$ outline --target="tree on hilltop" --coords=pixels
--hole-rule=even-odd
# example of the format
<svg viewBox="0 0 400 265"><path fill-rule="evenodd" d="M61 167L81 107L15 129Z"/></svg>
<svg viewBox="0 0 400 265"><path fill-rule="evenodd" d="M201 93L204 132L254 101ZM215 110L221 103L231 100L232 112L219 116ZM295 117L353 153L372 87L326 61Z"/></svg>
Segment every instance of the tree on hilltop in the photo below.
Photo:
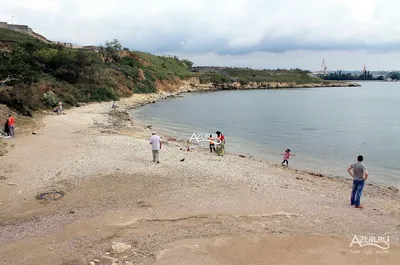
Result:
<svg viewBox="0 0 400 265"><path fill-rule="evenodd" d="M100 45L100 51L99 49L100 55L104 58L104 62L106 63L110 63L119 61L120 57L119 58L118 52L122 50L122 46L118 40L116 39L115 38L112 42L106 41L105 46Z"/></svg>
<svg viewBox="0 0 400 265"><path fill-rule="evenodd" d="M182 62L190 69L191 69L193 65L193 61L192 63L191 61L187 59L183 59Z"/></svg>

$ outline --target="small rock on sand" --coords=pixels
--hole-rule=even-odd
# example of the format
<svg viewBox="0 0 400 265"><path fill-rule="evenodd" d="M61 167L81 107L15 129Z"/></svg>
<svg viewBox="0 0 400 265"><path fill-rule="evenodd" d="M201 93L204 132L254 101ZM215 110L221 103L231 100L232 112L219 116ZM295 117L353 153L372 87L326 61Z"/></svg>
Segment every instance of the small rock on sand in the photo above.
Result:
<svg viewBox="0 0 400 265"><path fill-rule="evenodd" d="M131 249L131 245L125 244L126 243L117 242L113 242L112 247L112 252L117 253L122 253L129 249Z"/></svg>
<svg viewBox="0 0 400 265"><path fill-rule="evenodd" d="M133 263L128 261L126 261L125 264L128 265L133 265Z"/></svg>
<svg viewBox="0 0 400 265"><path fill-rule="evenodd" d="M90 262L89 265L95 265L95 262Z"/></svg>
<svg viewBox="0 0 400 265"><path fill-rule="evenodd" d="M117 263L119 260L120 259L108 256L102 256L103 259L105 259L109 260L113 263Z"/></svg>
<svg viewBox="0 0 400 265"><path fill-rule="evenodd" d="M243 158L247 158L243 155L239 155L239 157Z"/></svg>

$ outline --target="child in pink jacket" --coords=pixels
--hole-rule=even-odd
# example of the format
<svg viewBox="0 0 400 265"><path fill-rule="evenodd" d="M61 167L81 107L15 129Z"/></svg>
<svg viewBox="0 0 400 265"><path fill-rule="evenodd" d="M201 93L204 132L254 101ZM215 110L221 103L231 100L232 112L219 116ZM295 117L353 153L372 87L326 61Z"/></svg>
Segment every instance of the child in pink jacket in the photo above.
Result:
<svg viewBox="0 0 400 265"><path fill-rule="evenodd" d="M282 166L284 166L285 161L286 163L287 168L288 166L288 161L290 157L291 156L295 156L294 154L290 153L290 149L288 149L284 152L286 153L280 154L283 155L283 159L284 159L282 163Z"/></svg>

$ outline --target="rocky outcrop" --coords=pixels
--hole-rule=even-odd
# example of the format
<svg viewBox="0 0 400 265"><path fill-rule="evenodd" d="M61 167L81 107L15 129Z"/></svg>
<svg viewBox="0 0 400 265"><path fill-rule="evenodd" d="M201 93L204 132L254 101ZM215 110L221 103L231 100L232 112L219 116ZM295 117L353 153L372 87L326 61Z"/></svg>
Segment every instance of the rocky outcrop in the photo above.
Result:
<svg viewBox="0 0 400 265"><path fill-rule="evenodd" d="M217 90L239 90L262 89L270 89L293 88L306 88L329 87L355 87L360 85L356 83L340 82L332 82L312 83L298 84L294 82L293 83L287 82L251 82L247 84L242 84L238 82L233 82L233 83L211 84Z"/></svg>
<svg viewBox="0 0 400 265"><path fill-rule="evenodd" d="M144 73L145 72L141 69L138 69L139 80L145 80L146 79Z"/></svg>
<svg viewBox="0 0 400 265"><path fill-rule="evenodd" d="M162 86L163 83L158 82L157 87L159 91L180 93L183 92L200 92L228 90L244 90L267 89L274 89L307 88L330 87L359 87L360 85L356 83L344 82L332 82L312 83L298 84L294 82L251 82L247 84L242 84L238 82L226 83L219 84L211 83L201 84L199 78L195 77L185 80L180 80L172 86L170 83L167 90L166 85Z"/></svg>

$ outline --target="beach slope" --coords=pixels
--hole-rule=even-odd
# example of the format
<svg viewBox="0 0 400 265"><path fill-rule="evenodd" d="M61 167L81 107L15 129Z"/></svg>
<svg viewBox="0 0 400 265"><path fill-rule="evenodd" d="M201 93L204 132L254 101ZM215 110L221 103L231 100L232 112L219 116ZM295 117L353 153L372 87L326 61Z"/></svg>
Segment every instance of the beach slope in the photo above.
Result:
<svg viewBox="0 0 400 265"><path fill-rule="evenodd" d="M151 162L151 149L148 140L152 131L140 121L131 120L126 109L159 99L165 95L139 95L120 101L117 109L111 109L111 103L95 103L67 110L65 115L45 115L42 121L43 125L35 134L18 135L13 139L7 139L9 145L14 145L0 161L0 265L88 264L95 261L99 264L309 264L397 264L400 259L400 195L397 189L367 184L363 197L364 209L358 210L349 205L351 181L317 176L280 167L255 158L243 158L230 154L220 157L200 150L189 152L183 151L184 144L166 138L161 154L161 164ZM355 236L390 236L390 248L383 252L373 246L350 245ZM44 196L43 192L60 192L52 196Z"/></svg>

